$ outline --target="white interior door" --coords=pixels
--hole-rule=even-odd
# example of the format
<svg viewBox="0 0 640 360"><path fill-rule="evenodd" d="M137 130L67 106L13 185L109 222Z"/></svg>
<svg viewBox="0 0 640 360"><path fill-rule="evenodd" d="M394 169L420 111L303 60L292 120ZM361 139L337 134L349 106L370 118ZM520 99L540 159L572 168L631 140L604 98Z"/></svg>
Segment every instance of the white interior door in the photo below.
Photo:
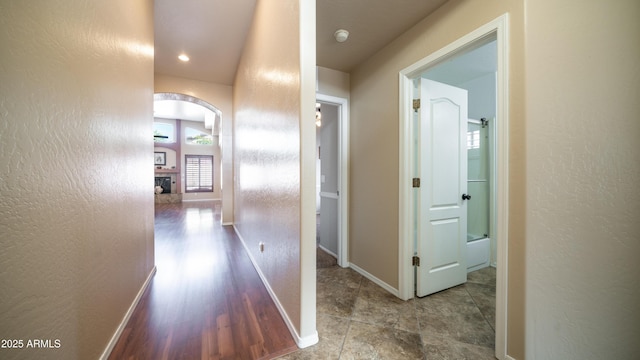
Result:
<svg viewBox="0 0 640 360"><path fill-rule="evenodd" d="M467 119L467 90L421 78L420 135L420 170L419 207L418 240L417 249L420 262L417 273L417 296L425 296L466 282L467 269L466 260L467 202L463 197L467 197L467 151L466 147Z"/></svg>

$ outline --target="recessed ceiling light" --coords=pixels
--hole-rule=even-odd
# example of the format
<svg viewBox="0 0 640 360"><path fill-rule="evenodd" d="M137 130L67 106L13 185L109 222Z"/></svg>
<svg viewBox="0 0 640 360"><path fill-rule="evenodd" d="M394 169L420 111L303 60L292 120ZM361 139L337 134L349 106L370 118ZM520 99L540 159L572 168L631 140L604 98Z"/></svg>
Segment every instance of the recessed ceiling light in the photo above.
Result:
<svg viewBox="0 0 640 360"><path fill-rule="evenodd" d="M185 54L180 54L178 57L180 61L186 62L190 60L188 56Z"/></svg>

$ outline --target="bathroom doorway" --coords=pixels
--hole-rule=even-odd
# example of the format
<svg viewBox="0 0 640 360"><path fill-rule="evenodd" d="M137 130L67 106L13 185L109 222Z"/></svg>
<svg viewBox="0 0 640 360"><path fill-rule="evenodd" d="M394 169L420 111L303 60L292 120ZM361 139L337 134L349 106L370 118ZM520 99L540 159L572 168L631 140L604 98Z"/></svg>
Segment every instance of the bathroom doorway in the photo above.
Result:
<svg viewBox="0 0 640 360"><path fill-rule="evenodd" d="M495 41L495 59L496 69L494 77L496 101L492 104L495 109L494 127L488 129L494 133L493 176L492 195L495 200L494 209L489 212L494 228L489 230L488 239L495 238L496 293L495 298L495 355L499 358L504 358L506 354L506 330L507 316L506 305L508 262L507 263L508 223L508 145L509 141L508 82L508 43L507 39L508 15L505 14L468 34L417 62L400 71L400 164L400 247L401 261L399 296L405 300L414 296L415 286L415 273L419 267L414 265L420 260L416 245L419 234L420 224L415 220L421 210L416 202L416 181L411 181L416 177L417 151L416 134L419 130L414 108L415 80L438 66L454 61L460 56ZM470 118L491 120L488 115L477 116L469 113ZM467 232L466 224L462 231ZM472 65L466 70L472 70ZM465 190L468 184L465 180ZM473 99L469 99L470 106ZM458 71L457 75L464 74Z"/></svg>

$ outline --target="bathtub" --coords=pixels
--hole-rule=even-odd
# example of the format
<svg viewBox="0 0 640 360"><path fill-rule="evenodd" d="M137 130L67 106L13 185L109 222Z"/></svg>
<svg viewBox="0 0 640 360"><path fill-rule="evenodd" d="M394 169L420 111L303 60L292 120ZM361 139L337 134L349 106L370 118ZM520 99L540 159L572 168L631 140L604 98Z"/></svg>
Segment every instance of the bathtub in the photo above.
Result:
<svg viewBox="0 0 640 360"><path fill-rule="evenodd" d="M467 273L481 269L490 265L491 255L490 257L491 247L491 243L490 238L487 237L467 242ZM471 238L475 237L469 236Z"/></svg>

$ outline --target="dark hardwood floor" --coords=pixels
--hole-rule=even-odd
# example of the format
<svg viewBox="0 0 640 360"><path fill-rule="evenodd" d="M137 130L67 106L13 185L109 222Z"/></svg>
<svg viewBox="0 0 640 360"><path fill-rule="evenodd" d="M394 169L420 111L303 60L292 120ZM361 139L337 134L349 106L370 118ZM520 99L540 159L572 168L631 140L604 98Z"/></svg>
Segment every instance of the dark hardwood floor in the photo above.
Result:
<svg viewBox="0 0 640 360"><path fill-rule="evenodd" d="M155 247L157 272L110 355L109 359L268 359L291 352L297 349L291 335L232 228L220 226L220 202L192 202L179 204L156 204L155 223Z"/></svg>

